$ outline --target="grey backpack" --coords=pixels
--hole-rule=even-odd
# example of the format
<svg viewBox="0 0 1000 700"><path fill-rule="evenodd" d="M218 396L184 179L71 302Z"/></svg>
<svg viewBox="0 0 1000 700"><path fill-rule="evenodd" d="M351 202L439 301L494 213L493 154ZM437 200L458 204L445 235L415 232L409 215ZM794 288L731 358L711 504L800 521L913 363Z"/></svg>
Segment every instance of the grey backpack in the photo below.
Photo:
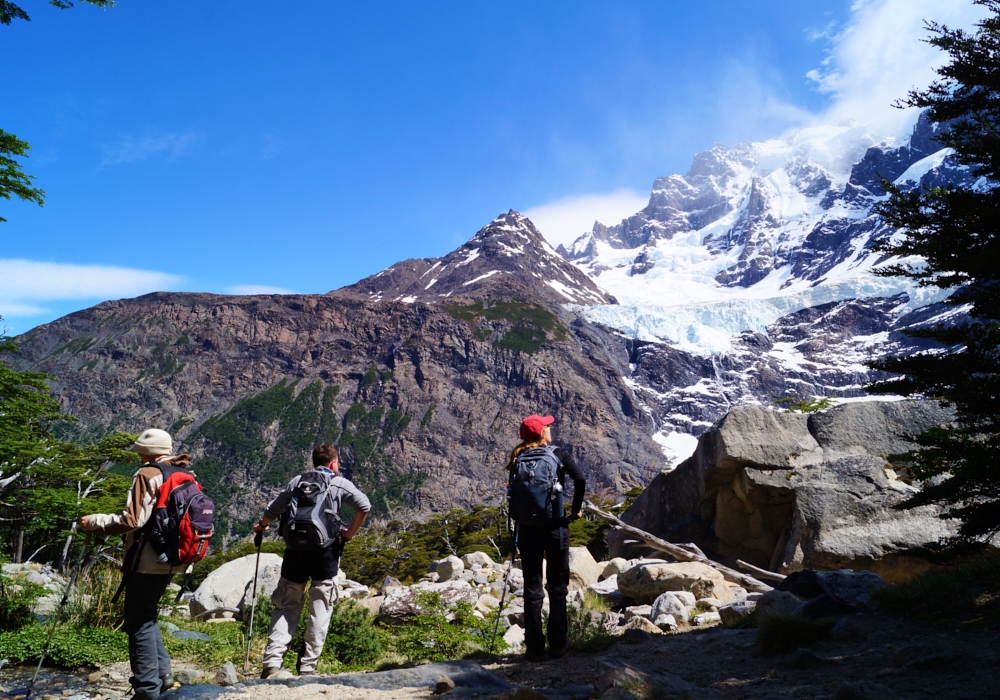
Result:
<svg viewBox="0 0 1000 700"><path fill-rule="evenodd" d="M317 551L326 549L339 540L343 522L334 506L334 500L331 493L331 475L318 471L309 471L302 475L292 493L288 508L283 517L280 532L285 539L287 547L292 550Z"/></svg>

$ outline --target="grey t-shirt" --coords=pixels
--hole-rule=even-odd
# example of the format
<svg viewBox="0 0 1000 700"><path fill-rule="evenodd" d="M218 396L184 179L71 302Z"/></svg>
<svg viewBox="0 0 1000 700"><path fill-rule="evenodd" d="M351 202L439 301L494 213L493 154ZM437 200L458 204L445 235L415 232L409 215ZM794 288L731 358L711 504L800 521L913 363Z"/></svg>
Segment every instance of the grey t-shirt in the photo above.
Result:
<svg viewBox="0 0 1000 700"><path fill-rule="evenodd" d="M341 505L346 502L357 512L369 512L371 508L370 500L350 481L338 475L333 475L329 481L330 497L337 512L341 512ZM276 520L286 511L293 492L301 479L301 475L292 478L283 490L267 507L264 514L269 520ZM329 470L322 470L330 474Z"/></svg>

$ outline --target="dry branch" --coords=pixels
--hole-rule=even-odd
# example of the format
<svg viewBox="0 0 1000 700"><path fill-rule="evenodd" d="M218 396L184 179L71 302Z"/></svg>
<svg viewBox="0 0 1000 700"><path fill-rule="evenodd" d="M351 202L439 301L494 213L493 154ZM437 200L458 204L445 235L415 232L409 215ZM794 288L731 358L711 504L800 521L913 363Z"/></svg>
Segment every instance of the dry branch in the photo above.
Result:
<svg viewBox="0 0 1000 700"><path fill-rule="evenodd" d="M635 537L650 547L664 552L681 561L691 561L701 563L716 569L721 573L726 580L737 584L749 591L762 593L774 590L771 586L753 577L730 568L712 560L703 555L696 547L691 548L687 546L670 543L642 530L626 524L616 517L599 509L587 500L584 505L585 509L611 524L615 528Z"/></svg>
<svg viewBox="0 0 1000 700"><path fill-rule="evenodd" d="M741 568L753 573L762 578L778 581L783 581L787 578L785 575L757 567L742 560L737 560L737 565Z"/></svg>

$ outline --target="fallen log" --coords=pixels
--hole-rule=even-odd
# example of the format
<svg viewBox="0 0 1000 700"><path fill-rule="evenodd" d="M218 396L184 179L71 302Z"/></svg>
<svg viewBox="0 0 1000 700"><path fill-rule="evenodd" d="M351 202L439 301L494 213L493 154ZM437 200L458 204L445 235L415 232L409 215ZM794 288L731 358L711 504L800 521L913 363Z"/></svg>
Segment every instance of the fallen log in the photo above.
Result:
<svg viewBox="0 0 1000 700"><path fill-rule="evenodd" d="M783 581L787 578L785 575L760 568L750 564L742 560L737 560L737 565L741 568L746 570L762 578L778 581Z"/></svg>
<svg viewBox="0 0 1000 700"><path fill-rule="evenodd" d="M598 517L610 523L615 528L633 536L652 548L666 553L678 560L702 563L719 571L727 581L736 583L751 592L758 592L763 593L773 590L773 587L753 577L716 562L697 552L687 546L670 543L642 530L626 524L616 517L599 509L588 501L584 501L584 508Z"/></svg>

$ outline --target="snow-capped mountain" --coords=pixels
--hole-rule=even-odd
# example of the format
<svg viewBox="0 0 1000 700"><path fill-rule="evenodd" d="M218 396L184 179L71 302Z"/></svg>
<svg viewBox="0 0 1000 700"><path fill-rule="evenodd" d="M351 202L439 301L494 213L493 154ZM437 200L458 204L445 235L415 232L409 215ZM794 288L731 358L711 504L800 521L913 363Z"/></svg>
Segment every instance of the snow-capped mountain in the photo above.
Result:
<svg viewBox="0 0 1000 700"><path fill-rule="evenodd" d="M584 306L617 304L615 298L596 285L588 276L553 250L532 222L520 213L512 210L499 216L466 243L442 258L421 258L402 261L374 275L336 291L357 295L367 301L435 302L454 296L481 296L485 293L502 294L506 288L516 296L518 285L531 290L532 296L559 304L569 303Z"/></svg>
<svg viewBox="0 0 1000 700"><path fill-rule="evenodd" d="M934 139L939 127L920 117L909 139L878 139L860 124L808 128L783 138L725 148L719 145L695 156L690 172L657 179L645 209L613 226L599 224L560 252L619 300L619 305L598 305L582 310L589 319L617 329L633 344L632 376L626 378L660 429L659 438L669 452L682 455L694 446L694 439L734 404L769 402L781 397L827 395L858 398L871 377L863 361L893 350L919 347L899 330L955 311L937 304L945 295L938 290L918 289L903 279L876 277L871 269L884 261L870 246L893 233L870 210L885 194L881 177L907 188L968 181L969 175Z"/></svg>

